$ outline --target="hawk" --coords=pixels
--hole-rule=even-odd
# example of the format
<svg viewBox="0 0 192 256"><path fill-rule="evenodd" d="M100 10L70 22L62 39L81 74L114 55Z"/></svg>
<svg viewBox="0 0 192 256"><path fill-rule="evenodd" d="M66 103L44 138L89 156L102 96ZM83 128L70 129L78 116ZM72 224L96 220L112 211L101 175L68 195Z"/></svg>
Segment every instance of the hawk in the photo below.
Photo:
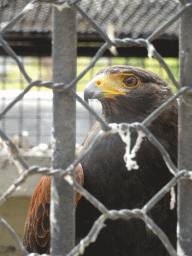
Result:
<svg viewBox="0 0 192 256"><path fill-rule="evenodd" d="M108 132L102 135L93 149L76 168L76 178L79 183L110 210L142 208L172 177L158 149L145 136L135 158L139 166L138 170L127 170L124 159L125 149L125 144L118 134ZM84 92L85 100L92 99L98 99L102 105L102 118L108 123L126 123L141 122L151 113L165 102L174 94L170 86L160 77L156 74L140 68L122 65L117 65L101 69L87 85ZM130 256L169 255L164 246L156 235L148 229L142 220L136 218L128 220L123 219L113 220L109 219L105 222L106 226L101 230L96 241L85 249L84 255L99 256L109 255L114 256ZM50 245L49 213L50 201L50 177L44 175L33 194L25 227L24 238L24 245L29 252L49 253ZM152 122L148 128L151 132L167 150L174 164L177 164L177 131L178 107L176 99ZM170 210L170 195L168 192L148 214L153 220L167 235L172 244L176 246L176 224L177 218L175 209ZM76 239L77 243L86 236L101 213L89 202L77 193L76 198ZM100 123L96 122L84 142L77 151L78 155L82 154L102 127ZM131 135L132 147L136 140L138 134L134 131Z"/></svg>

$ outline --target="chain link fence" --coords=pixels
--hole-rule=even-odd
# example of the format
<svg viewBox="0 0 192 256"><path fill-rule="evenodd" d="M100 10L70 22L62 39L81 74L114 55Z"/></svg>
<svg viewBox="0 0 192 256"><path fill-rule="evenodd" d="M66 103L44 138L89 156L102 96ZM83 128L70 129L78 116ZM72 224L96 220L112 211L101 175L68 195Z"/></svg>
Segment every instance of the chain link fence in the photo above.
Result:
<svg viewBox="0 0 192 256"><path fill-rule="evenodd" d="M12 141L8 138L6 134L0 130L0 135L9 149L11 154L13 163L18 167L19 177L0 198L0 206L17 189L21 186L28 177L37 173L51 175L62 178L69 183L71 191L57 191L57 193L53 190L61 186L56 183L62 179L56 179L52 189L52 201L51 214L58 218L58 223L61 223L63 217L57 212L62 212L63 206L59 205L55 212L54 193L60 195L64 192L65 197L70 194L73 189L80 193L101 212L101 216L97 220L90 231L84 239L71 250L70 239L73 239L73 233L72 238L65 239L63 244L63 234L58 234L56 229L52 229L52 256L57 254L58 249L69 256L82 254L87 246L97 239L106 219L117 219L122 218L126 219L137 218L141 219L159 238L171 256L181 255L191 255L191 251L190 238L187 244L180 239L180 231L187 227L190 233L190 228L189 218L181 214L181 211L188 212L192 211L186 208L186 200L182 200L183 192L179 196L179 208L182 203L182 209L178 209L179 217L178 231L179 245L178 255L166 235L154 222L147 214L165 194L173 188L179 180L180 191L182 191L182 182L185 182L185 192L191 194L187 187L191 181L190 160L187 159L188 154L184 151L179 157L179 168L176 167L165 149L147 128L156 117L174 100L182 96L184 100L181 104L180 114L185 112L185 122L190 123L188 111L190 111L191 104L190 97L191 90L190 85L190 70L191 66L190 61L190 55L191 49L189 45L190 38L186 38L186 34L189 35L189 31L181 33L181 43L184 36L186 43L181 50L181 83L177 82L169 68L151 42L163 33L167 28L181 17L187 17L187 21L190 28L192 2L181 1L181 8L176 12L172 18L158 28L146 39L132 39L128 38L120 39L110 39L106 33L95 22L78 4L79 0L68 1L62 0L32 0L27 4L23 10L3 27L0 34L0 42L5 51L15 60L20 71L28 83L28 85L13 101L8 104L0 114L1 120L34 86L41 87L45 87L53 89L55 95L54 104L54 126L62 126L57 128L62 128L63 119L58 123L57 111L62 107L68 103L75 113L75 103L74 99L76 99L102 124L103 130L99 132L82 155L73 161L69 160L65 169L61 169L58 163L58 158L54 152L53 169L41 168L37 166L31 166L25 161ZM141 123L134 123L108 124L91 108L78 95L74 90L74 86L95 64L105 50L112 46L119 47L127 47L138 46L147 48L149 57L155 57L161 64L178 90L178 92L153 112ZM135 209L109 210L86 190L78 184L71 174L78 163L80 163L94 147L95 143L104 134L110 132L119 134L123 140L126 132L128 134L134 131L138 133L138 137L134 149L136 153L143 136L147 136L148 140L154 144L160 152L169 170L174 176L167 185L160 190L142 209ZM105 41L97 53L89 64L81 74L75 78L67 82L63 82L56 78L57 82L53 81L33 80L27 72L18 57L3 38L4 32L25 16L31 10L36 6L43 3L52 4L55 8L55 25L58 25L62 18L63 11L67 11L69 15L73 14L70 19L59 28L54 26L55 36L60 31L71 26L75 19L74 15L75 9L83 16L100 35ZM70 158L74 159L75 139L74 119L67 119L70 129L70 140L63 151L59 153L59 158L71 154ZM0 222L12 235L17 245L18 250L24 255L29 255L23 246L16 233L4 218L0 217ZM73 200L68 200L64 208L69 210L66 216L72 215L70 210L74 208ZM61 45L54 50L56 55L61 53L64 47ZM189 29L186 25L186 20L183 19L182 30ZM127 159L126 166L131 158L132 153L127 152ZM56 139L63 141L63 134L59 134ZM53 69L59 68L55 72L55 76L62 68L53 66ZM61 149L56 145L55 152ZM183 105L187 105L187 108L182 109ZM73 48L66 48L70 52ZM180 145L182 145L182 138L180 138ZM50 225L54 225L53 218ZM190 132L191 126L186 130ZM75 220L70 217L70 222ZM183 122L183 116L179 117ZM73 227L75 224L68 223ZM127 148L129 148L129 143L127 142ZM73 32L70 36L74 37ZM35 253L30 255L39 255ZM182 130L182 123L180 123L181 128ZM64 232L67 230L63 227ZM181 220L185 217L185 221Z"/></svg>
<svg viewBox="0 0 192 256"><path fill-rule="evenodd" d="M51 140L51 136L50 132L53 118L52 115L52 91L48 89L39 88L35 91L31 91L6 115L2 118L0 126L3 132L5 132L11 138L19 137L19 144L22 148L25 131L28 133L29 146L31 148L38 145L43 146L50 145ZM172 84L169 78L156 60L154 58L150 61L146 58L103 57L98 60L96 64L77 84L77 92L82 98L84 87L100 69L112 65L126 65L135 66L147 69L158 74L170 85ZM0 59L0 68L2 72L0 75L0 87L1 91L0 98L0 110L3 110L4 108L15 96L21 90L27 86L27 82L18 71L17 67L11 57L2 57ZM24 63L25 68L31 75L37 79L47 80L51 80L52 73L51 66L51 57L19 57L21 62ZM88 111L77 102L76 107L76 143L81 144L86 137L88 132L92 127L95 121L93 116L88 114ZM179 74L179 62L177 58L166 58L165 60L174 75L178 78ZM92 58L90 57L77 57L77 74L80 74L83 69L88 65ZM98 113L100 110L99 101L94 100L89 103Z"/></svg>

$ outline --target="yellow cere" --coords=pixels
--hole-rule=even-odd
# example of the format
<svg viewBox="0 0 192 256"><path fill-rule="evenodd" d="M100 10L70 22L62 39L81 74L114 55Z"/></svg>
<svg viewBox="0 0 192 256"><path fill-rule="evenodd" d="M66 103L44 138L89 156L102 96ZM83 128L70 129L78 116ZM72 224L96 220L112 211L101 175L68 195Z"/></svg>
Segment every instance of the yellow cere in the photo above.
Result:
<svg viewBox="0 0 192 256"><path fill-rule="evenodd" d="M138 81L138 85L136 87L141 84L140 80L133 74L126 74L122 73L120 74L102 74L98 75L93 79L97 87L101 89L103 92L105 96L105 94L110 98L115 98L115 96L119 95L123 95L125 96L129 89L133 89L130 87L129 87L123 82L126 77L136 77Z"/></svg>

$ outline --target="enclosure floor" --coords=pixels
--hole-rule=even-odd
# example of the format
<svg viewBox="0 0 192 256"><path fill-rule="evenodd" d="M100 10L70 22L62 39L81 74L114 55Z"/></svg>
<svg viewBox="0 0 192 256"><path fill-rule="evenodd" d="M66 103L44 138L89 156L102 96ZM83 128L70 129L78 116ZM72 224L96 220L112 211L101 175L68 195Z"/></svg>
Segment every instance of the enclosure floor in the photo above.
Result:
<svg viewBox="0 0 192 256"><path fill-rule="evenodd" d="M22 196L20 197L14 197L8 198L6 202L0 207L0 216L2 216L12 227L16 232L21 240L22 242L23 236L23 231L29 205L30 201L30 197L26 197ZM1 225L0 226L0 256L17 256L21 255L17 250L16 252L15 244L13 239L10 233Z"/></svg>

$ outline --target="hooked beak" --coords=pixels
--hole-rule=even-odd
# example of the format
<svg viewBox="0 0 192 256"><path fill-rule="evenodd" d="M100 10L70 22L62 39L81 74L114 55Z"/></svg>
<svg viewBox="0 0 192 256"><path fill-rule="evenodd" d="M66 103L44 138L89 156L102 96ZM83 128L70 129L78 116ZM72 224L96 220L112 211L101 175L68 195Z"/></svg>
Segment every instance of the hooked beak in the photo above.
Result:
<svg viewBox="0 0 192 256"><path fill-rule="evenodd" d="M103 91L98 87L97 86L95 82L93 81L95 80L91 80L86 86L84 92L84 99L88 104L88 100L91 99L98 99L102 97L103 95Z"/></svg>

